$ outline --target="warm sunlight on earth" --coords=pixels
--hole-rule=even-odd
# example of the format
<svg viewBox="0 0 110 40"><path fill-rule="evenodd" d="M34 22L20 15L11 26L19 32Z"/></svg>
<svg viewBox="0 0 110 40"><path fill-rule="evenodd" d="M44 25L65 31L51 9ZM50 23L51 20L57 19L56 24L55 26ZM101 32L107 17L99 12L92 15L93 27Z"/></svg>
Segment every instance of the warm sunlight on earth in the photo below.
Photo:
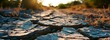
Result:
<svg viewBox="0 0 110 40"><path fill-rule="evenodd" d="M73 1L75 0L42 0L43 4L43 5L48 6L50 5L48 4L55 6L56 6L61 3L64 3L65 4L69 2Z"/></svg>

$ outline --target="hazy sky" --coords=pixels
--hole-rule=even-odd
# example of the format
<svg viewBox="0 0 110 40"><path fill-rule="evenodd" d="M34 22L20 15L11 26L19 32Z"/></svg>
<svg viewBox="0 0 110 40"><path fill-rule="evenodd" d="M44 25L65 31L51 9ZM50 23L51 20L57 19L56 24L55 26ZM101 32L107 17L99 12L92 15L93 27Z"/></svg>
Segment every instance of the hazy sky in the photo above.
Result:
<svg viewBox="0 0 110 40"><path fill-rule="evenodd" d="M70 2L74 0L43 0L42 3L43 1L43 5L48 6L50 4L54 6L56 6L61 3L65 3L63 4Z"/></svg>

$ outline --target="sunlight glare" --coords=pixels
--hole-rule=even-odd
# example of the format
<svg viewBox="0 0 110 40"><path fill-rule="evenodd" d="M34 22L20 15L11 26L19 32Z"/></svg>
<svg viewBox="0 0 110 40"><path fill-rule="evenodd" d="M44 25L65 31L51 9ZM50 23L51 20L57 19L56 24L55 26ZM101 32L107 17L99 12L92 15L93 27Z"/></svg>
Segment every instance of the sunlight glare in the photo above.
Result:
<svg viewBox="0 0 110 40"><path fill-rule="evenodd" d="M42 3L43 1L43 5L48 6L50 5L48 4L54 5L52 6L56 6L61 3L65 4L69 2L73 1L75 0L43 0Z"/></svg>

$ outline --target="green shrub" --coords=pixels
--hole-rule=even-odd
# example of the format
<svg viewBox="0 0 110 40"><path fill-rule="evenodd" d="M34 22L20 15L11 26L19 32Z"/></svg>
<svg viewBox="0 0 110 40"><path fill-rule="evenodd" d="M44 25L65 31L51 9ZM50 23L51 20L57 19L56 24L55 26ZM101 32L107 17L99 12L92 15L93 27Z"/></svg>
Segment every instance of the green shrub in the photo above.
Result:
<svg viewBox="0 0 110 40"><path fill-rule="evenodd" d="M59 4L58 7L60 9L68 8L67 7L67 5L63 4Z"/></svg>
<svg viewBox="0 0 110 40"><path fill-rule="evenodd" d="M65 5L72 6L77 5L82 3L79 1L73 1L68 3Z"/></svg>
<svg viewBox="0 0 110 40"><path fill-rule="evenodd" d="M66 4L60 4L59 3L58 8L63 9L69 7L76 5L78 5L82 3L78 1L73 1L71 2L70 2Z"/></svg>
<svg viewBox="0 0 110 40"><path fill-rule="evenodd" d="M107 8L110 3L110 0L83 0L83 4L84 2L87 7L100 8Z"/></svg>

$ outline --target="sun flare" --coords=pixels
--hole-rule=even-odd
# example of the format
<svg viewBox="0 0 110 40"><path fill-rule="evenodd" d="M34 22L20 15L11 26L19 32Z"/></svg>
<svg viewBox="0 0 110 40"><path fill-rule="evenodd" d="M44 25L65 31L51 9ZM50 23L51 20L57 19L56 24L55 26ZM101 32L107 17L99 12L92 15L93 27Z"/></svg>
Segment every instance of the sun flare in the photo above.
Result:
<svg viewBox="0 0 110 40"><path fill-rule="evenodd" d="M42 0L43 3L41 3L45 6L49 6L49 4L55 6L56 6L61 3L65 4L66 3L73 1L75 0Z"/></svg>

